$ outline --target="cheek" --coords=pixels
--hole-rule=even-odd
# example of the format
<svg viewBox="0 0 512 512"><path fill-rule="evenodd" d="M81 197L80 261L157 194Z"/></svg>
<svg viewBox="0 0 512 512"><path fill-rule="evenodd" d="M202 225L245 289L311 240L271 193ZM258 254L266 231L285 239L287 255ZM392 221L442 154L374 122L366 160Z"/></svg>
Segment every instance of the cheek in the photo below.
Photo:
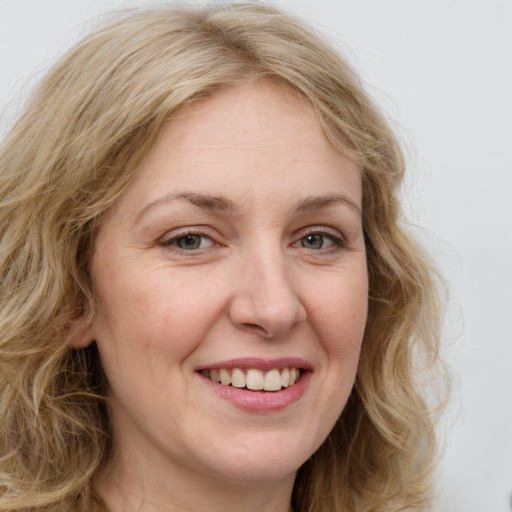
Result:
<svg viewBox="0 0 512 512"><path fill-rule="evenodd" d="M321 391L317 400L317 418L323 418L316 438L323 441L327 436L342 412L353 388L358 367L360 354L367 316L367 289L366 280L362 279L356 283L351 284L346 282L329 284L323 287L323 293L318 295L315 299L317 305L311 315L311 322L314 329L322 346L324 356L322 370L319 375Z"/></svg>
<svg viewBox="0 0 512 512"><path fill-rule="evenodd" d="M312 309L311 321L314 325L330 355L335 357L346 358L350 353L358 356L366 323L368 307L368 292L367 283L364 273L359 280L352 282L332 283L328 286L323 287L322 293L311 299L315 305Z"/></svg>
<svg viewBox="0 0 512 512"><path fill-rule="evenodd" d="M222 288L218 286L208 286L208 279L186 279L167 270L166 271L149 273L142 271L133 274L147 276L143 279L130 278L106 280L96 286L98 301L98 310L96 326L97 341L108 340L111 345L131 351L144 350L148 356L160 357L164 360L170 358L174 360L186 357L191 350L200 343L205 334L221 313L223 305Z"/></svg>

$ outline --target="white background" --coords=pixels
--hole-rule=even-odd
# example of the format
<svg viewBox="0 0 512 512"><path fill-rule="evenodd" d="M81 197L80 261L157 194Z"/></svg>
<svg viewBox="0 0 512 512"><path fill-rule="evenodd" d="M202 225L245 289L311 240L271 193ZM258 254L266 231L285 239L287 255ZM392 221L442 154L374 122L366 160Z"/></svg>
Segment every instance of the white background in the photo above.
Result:
<svg viewBox="0 0 512 512"><path fill-rule="evenodd" d="M421 235L449 281L451 296L445 339L456 380L455 393L441 431L445 432L445 457L439 477L437 512L506 512L512 509L509 503L512 492L512 78L512 0L276 0L277 4L303 15L337 44L362 75L368 89L397 127L408 153L409 177L404 196L413 221L429 230ZM53 60L86 31L103 10L147 4L143 1L99 0L0 0L0 128L6 130L32 85Z"/></svg>

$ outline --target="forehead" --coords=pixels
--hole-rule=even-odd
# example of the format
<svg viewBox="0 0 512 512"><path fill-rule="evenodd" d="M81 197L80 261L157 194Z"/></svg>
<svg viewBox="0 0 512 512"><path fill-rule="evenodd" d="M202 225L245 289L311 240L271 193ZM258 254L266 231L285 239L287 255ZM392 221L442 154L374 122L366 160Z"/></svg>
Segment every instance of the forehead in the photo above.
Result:
<svg viewBox="0 0 512 512"><path fill-rule="evenodd" d="M166 128L169 128L175 141L180 141L182 147L187 147L187 143L211 145L223 144L244 149L243 143L247 144L249 150L252 145L265 145L272 146L280 142L294 130L296 138L311 132L322 131L319 120L308 100L297 91L283 84L275 84L265 80L258 80L225 86L206 98L200 100L184 109L169 122L176 128L164 127L160 135L160 140L166 138ZM286 132L281 129L282 125L288 126ZM281 135L276 139L276 130Z"/></svg>
<svg viewBox="0 0 512 512"><path fill-rule="evenodd" d="M151 202L156 195L179 193L179 190L205 192L219 196L229 194L233 200L242 203L258 197L258 201L278 199L280 195L287 194L299 196L341 192L360 205L360 173L356 164L333 147L325 136L321 123L310 104L298 93L290 88L260 81L226 87L186 108L164 125L157 139L126 193L136 203Z"/></svg>

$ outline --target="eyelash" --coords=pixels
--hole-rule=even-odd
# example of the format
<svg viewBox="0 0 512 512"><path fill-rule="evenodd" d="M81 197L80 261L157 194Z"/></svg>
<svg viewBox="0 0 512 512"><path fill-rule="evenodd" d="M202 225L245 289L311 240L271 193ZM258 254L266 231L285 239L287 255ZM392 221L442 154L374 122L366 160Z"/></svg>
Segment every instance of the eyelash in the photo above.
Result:
<svg viewBox="0 0 512 512"><path fill-rule="evenodd" d="M333 232L325 228L311 228L310 230L302 233L300 237L291 246L298 247L314 252L321 251L324 253L337 251L346 247L346 240L336 232ZM173 249L179 252L184 252L193 253L216 244L211 237L198 230L184 230L167 239L164 239L158 243L160 246ZM203 241L208 239L209 243L207 247L201 247L186 249L178 245L179 241L188 237L198 237ZM312 249L302 245L302 241L310 237L316 236L321 237L323 246L317 249ZM326 239L333 243L327 247L323 247Z"/></svg>
<svg viewBox="0 0 512 512"><path fill-rule="evenodd" d="M347 244L344 238L338 232L334 232L326 228L314 227L309 230L305 232L301 233L300 238L292 245L296 246L304 240L309 237L317 236L322 237L323 240L327 239L331 241L333 244L327 247L322 247L318 249L312 249L313 252L321 251L324 253L329 252L333 252L345 248ZM302 248L307 249L311 249L302 245Z"/></svg>
<svg viewBox="0 0 512 512"><path fill-rule="evenodd" d="M207 239L210 243L210 245L214 245L215 243L209 236L199 231L195 230L184 230L167 239L163 239L159 244L163 247L171 247L178 251L183 252L194 252L205 247L200 247L196 249L191 249L187 250L177 245L179 240L185 239L188 237L198 237L203 240Z"/></svg>

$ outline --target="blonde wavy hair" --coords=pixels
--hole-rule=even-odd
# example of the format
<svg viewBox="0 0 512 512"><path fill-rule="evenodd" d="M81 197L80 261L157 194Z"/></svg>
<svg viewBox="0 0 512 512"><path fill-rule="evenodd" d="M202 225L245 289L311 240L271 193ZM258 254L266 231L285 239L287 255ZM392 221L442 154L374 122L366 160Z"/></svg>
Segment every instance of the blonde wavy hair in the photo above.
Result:
<svg viewBox="0 0 512 512"><path fill-rule="evenodd" d="M0 153L0 511L78 511L105 510L94 489L95 478L108 461L111 441L105 387L96 347L79 350L70 348L75 320L92 321L94 297L88 270L99 219L130 182L154 141L162 125L189 104L237 81L268 80L295 89L314 107L332 144L356 161L361 170L363 187L363 220L370 279L369 312L355 387L339 420L322 447L298 470L292 504L295 512L368 512L428 509L431 496L431 475L436 454L432 407L427 403L419 376L439 365L439 308L437 280L426 258L402 225L398 194L404 171L403 155L392 132L345 61L299 20L272 7L252 2L201 7L171 6L125 13L81 42L57 63L39 86L22 117L3 142Z"/></svg>

